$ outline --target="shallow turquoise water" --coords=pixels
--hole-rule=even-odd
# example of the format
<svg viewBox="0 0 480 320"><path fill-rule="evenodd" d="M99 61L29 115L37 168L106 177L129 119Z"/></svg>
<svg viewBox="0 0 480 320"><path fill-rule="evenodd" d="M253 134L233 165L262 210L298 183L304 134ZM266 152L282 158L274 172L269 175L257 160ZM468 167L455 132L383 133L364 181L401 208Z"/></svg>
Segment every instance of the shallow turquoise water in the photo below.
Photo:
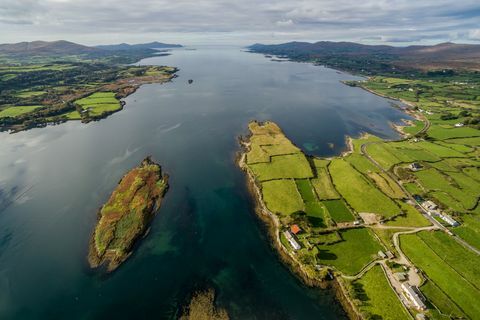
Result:
<svg viewBox="0 0 480 320"><path fill-rule="evenodd" d="M9 135L3 132L0 137L0 319L167 319L175 317L178 307L194 289L210 286L216 287L219 305L226 307L233 319L345 319L331 292L306 288L278 261L253 210L253 202L246 190L244 174L235 166L235 156L239 149L236 137L245 133L248 121L270 119L279 123L290 138L309 153L330 156L343 151L345 135L356 135L366 130L389 139L396 136L387 123L405 117L386 100L358 89L343 85L339 81L357 78L330 69L292 62L272 62L262 56L245 52L233 47L200 47L195 51L176 49L171 56L146 59L143 63L178 66L181 70L173 83L145 85L127 99L125 109L104 120L86 125L76 122ZM171 188L149 234L129 260L114 274L107 276L89 270L86 263L89 237L95 223L97 211L125 172L140 162L147 155L152 155L171 176Z"/></svg>

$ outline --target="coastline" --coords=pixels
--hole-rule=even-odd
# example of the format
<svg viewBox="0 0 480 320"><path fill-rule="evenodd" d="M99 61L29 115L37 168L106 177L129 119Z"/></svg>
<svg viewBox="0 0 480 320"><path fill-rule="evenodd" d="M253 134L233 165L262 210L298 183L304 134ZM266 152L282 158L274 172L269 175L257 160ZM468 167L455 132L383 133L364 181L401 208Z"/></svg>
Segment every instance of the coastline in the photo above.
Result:
<svg viewBox="0 0 480 320"><path fill-rule="evenodd" d="M260 188L255 181L253 174L246 164L246 154L249 147L249 137L238 137L238 139L241 149L237 156L236 162L240 169L246 173L246 177L245 182L248 190L254 201L254 210L257 216L262 222L266 228L269 240L272 247L282 263L289 269L291 273L301 281L305 286L323 289L330 289L334 292L336 300L339 303L349 319L362 319L359 311L349 296L348 292L338 276L334 275L329 268L329 273L333 278L330 280L320 280L310 277L303 269L300 262L289 252L286 249L281 242L279 235L280 233L280 223L276 215L268 209L263 201ZM348 137L351 150L353 152L353 147L352 138Z"/></svg>

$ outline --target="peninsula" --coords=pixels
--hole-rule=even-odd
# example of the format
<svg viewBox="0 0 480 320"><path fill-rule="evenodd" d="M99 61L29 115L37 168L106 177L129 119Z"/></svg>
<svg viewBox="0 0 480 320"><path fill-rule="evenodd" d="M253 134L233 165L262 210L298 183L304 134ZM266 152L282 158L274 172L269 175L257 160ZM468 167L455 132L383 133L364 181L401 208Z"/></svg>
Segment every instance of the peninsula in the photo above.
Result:
<svg viewBox="0 0 480 320"><path fill-rule="evenodd" d="M355 319L409 319L416 317L439 319L448 314L472 318L480 311L474 302L479 293L478 276L480 257L476 248L455 234L466 235L474 225L469 222L477 213L476 201L480 187L479 181L464 174L478 171L477 155L469 140L445 137L447 131L457 133L456 128L438 128L426 121L422 128L417 121L406 129L402 139L398 141L384 141L368 134L349 141L351 150L338 157L325 159L309 156L292 143L275 123L252 121L249 125L250 136L240 139L244 149L238 164L247 173L250 189L257 202L257 213L269 227L271 239L281 258L309 285L325 286L332 282L346 311ZM442 199L465 199L463 208L448 207ZM436 174L445 181L434 186L426 175ZM446 163L450 164L449 171L440 173ZM479 132L469 128L469 137Z"/></svg>
<svg viewBox="0 0 480 320"><path fill-rule="evenodd" d="M163 174L160 166L148 157L138 166L132 169L122 178L108 200L98 212L98 221L91 239L88 260L92 269L105 264L109 272L114 270L129 257L135 244L146 232L150 223L160 207L163 198L168 188L168 176Z"/></svg>

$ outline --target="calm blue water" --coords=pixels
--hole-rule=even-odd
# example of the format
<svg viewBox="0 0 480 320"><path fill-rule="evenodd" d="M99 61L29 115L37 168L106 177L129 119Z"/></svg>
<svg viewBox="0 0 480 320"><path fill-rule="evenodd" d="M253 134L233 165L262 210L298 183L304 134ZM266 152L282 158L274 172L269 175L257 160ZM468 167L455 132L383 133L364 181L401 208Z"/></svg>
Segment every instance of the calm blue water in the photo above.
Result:
<svg viewBox="0 0 480 320"><path fill-rule="evenodd" d="M330 156L343 151L345 135L357 135L365 130L389 139L396 136L387 123L405 117L386 100L358 89L343 85L338 81L358 78L334 70L291 62L272 62L262 56L245 52L233 47L199 47L197 51L174 50L172 56L147 59L141 63L177 66L181 69L173 83L145 85L127 99L125 109L102 121L88 124L75 122L13 134L0 133L0 319L172 319L192 290L212 285L217 291L219 304L227 309L233 319L345 319L344 314L330 291L305 288L277 259L253 210L253 203L245 187L245 176L235 165L235 154L239 149L236 138L245 132L250 119L275 120L294 142L312 154ZM90 271L86 262L89 237L96 221L96 213L126 171L138 164L147 155L152 155L171 176L171 188L149 234L129 260L112 275L106 276Z"/></svg>

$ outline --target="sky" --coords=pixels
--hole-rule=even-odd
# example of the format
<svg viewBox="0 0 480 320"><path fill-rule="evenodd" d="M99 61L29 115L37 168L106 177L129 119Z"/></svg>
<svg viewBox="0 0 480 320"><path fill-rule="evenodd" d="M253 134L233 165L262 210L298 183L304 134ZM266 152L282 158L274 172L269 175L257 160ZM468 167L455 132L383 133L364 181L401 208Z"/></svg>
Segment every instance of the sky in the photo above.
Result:
<svg viewBox="0 0 480 320"><path fill-rule="evenodd" d="M246 45L254 43L279 43L289 41L353 41L368 44L382 43L396 45L431 44L449 41L460 43L480 43L480 0L392 0L388 1L356 0L156 0L0 0L0 43L40 40L68 40L87 45L108 44L124 42L133 43L157 41L190 45L207 44L233 44Z"/></svg>

